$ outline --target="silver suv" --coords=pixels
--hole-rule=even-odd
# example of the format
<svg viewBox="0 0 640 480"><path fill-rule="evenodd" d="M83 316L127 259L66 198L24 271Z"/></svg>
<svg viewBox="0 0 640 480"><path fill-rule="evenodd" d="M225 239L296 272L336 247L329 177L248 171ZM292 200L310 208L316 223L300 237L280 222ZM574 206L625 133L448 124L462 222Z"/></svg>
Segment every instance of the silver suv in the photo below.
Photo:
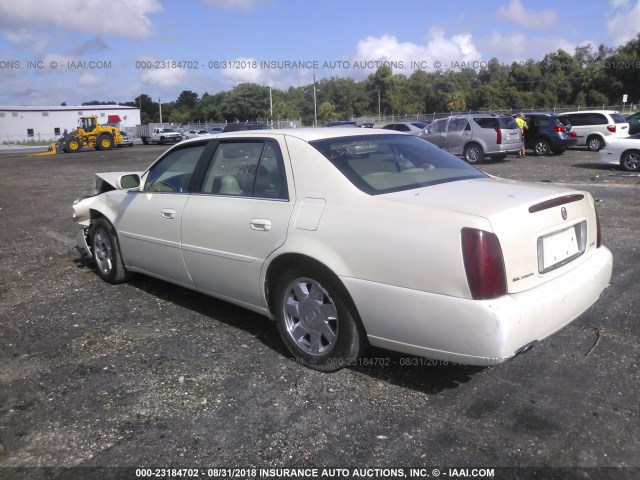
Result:
<svg viewBox="0 0 640 480"><path fill-rule="evenodd" d="M487 157L498 160L504 159L510 153L517 153L523 146L523 138L520 130L514 118L508 115L488 114L463 114L437 120L423 130L420 137L455 155L461 156L468 162L473 164L480 163Z"/></svg>
<svg viewBox="0 0 640 480"><path fill-rule="evenodd" d="M617 112L609 110L587 110L583 111L568 112L560 114L560 119L567 119L572 126L572 130L576 133L578 141L577 146L585 145L592 151L600 151L605 145L605 137L626 137L629 133L629 124L625 117Z"/></svg>

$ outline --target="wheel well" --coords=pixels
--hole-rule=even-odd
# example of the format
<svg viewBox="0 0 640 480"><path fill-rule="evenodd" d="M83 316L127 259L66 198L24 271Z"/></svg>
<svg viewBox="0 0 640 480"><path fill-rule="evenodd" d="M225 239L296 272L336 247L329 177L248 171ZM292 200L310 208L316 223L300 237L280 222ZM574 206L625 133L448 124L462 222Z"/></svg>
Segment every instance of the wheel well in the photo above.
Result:
<svg viewBox="0 0 640 480"><path fill-rule="evenodd" d="M588 143L589 141L589 140L595 137L596 137L603 141L604 143L604 136L598 133L593 133L589 135L588 136L586 140Z"/></svg>
<svg viewBox="0 0 640 480"><path fill-rule="evenodd" d="M482 145L478 142L474 140L470 141L464 145L463 151L466 151L466 149L474 145L479 147L484 154L484 150L485 151Z"/></svg>
<svg viewBox="0 0 640 480"><path fill-rule="evenodd" d="M630 149L623 151L621 155L620 156L620 162L622 162L622 160L625 156L626 155L630 153L636 153L640 154L640 150L636 149Z"/></svg>
<svg viewBox="0 0 640 480"><path fill-rule="evenodd" d="M282 273L288 270L296 268L301 269L309 269L318 271L330 278L334 283L335 287L340 290L343 299L347 304L353 314L359 319L358 313L354 303L345 286L336 274L328 267L317 260L303 254L293 253L286 253L273 260L269 266L266 274L264 287L269 309L272 313L275 313L274 298L276 286L279 278Z"/></svg>

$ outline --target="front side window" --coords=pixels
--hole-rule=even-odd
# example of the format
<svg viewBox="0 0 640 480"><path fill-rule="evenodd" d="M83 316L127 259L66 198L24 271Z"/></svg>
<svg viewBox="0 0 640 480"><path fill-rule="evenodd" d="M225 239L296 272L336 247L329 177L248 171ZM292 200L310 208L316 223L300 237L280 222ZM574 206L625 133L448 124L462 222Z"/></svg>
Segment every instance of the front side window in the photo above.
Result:
<svg viewBox="0 0 640 480"><path fill-rule="evenodd" d="M143 191L148 192L171 192L186 193L190 192L189 185L199 160L207 144L203 143L185 148L175 149L170 152L151 167L147 176Z"/></svg>
<svg viewBox="0 0 640 480"><path fill-rule="evenodd" d="M460 159L415 136L385 135L362 135L327 139L309 142L358 188L367 194L374 195L406 190L459 180L486 177L486 175Z"/></svg>

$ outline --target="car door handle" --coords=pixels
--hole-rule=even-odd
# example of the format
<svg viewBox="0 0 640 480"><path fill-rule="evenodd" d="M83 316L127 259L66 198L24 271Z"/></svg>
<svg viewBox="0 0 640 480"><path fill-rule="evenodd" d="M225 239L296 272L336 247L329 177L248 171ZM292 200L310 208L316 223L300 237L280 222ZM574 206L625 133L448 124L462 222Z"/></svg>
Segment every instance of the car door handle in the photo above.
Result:
<svg viewBox="0 0 640 480"><path fill-rule="evenodd" d="M161 216L166 219L174 219L176 214L175 210L171 209L163 209L161 213Z"/></svg>
<svg viewBox="0 0 640 480"><path fill-rule="evenodd" d="M267 231L271 230L272 225L270 220L266 219L252 219L250 222L250 226L252 230L261 231Z"/></svg>

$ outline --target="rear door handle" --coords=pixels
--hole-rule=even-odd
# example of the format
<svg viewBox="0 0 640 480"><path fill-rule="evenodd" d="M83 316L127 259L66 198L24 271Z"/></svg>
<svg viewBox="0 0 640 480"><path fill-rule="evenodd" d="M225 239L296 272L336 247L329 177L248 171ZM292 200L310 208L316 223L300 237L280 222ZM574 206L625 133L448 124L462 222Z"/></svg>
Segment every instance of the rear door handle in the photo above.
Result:
<svg viewBox="0 0 640 480"><path fill-rule="evenodd" d="M267 231L271 230L272 224L270 220L266 219L252 219L250 222L250 226L252 230L261 231Z"/></svg>
<svg viewBox="0 0 640 480"><path fill-rule="evenodd" d="M174 219L175 217L176 211L172 209L163 209L161 213L161 216L166 219Z"/></svg>

